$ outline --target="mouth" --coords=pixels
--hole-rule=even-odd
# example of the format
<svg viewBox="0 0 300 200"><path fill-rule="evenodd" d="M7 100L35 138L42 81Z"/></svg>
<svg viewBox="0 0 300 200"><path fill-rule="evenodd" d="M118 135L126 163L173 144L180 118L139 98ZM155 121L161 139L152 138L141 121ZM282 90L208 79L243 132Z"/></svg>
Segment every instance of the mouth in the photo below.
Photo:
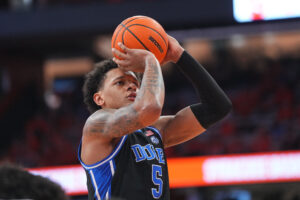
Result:
<svg viewBox="0 0 300 200"><path fill-rule="evenodd" d="M129 101L134 101L136 97L136 93L134 92L132 93L130 93L127 97L127 99L131 100Z"/></svg>

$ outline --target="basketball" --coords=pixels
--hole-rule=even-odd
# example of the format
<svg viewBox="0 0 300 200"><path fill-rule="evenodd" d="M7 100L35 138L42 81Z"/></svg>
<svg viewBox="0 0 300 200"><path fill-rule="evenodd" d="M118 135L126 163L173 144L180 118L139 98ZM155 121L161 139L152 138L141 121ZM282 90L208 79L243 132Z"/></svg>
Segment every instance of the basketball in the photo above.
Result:
<svg viewBox="0 0 300 200"><path fill-rule="evenodd" d="M159 62L162 62L166 54L168 47L168 38L166 33L163 27L155 20L149 17L145 16L134 16L129 18L128 18L123 21L118 25L113 34L111 44L112 48L118 49L118 50L122 51L118 45L119 41L129 48L138 49L144 49L152 52L156 57ZM114 56L118 58L115 54Z"/></svg>

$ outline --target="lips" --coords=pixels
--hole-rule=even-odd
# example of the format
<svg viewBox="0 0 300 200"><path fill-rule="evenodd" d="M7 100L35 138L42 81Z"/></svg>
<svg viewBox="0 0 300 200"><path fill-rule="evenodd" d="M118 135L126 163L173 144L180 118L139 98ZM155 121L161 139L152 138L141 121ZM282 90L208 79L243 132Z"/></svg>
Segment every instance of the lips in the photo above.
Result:
<svg viewBox="0 0 300 200"><path fill-rule="evenodd" d="M127 97L129 100L134 101L137 95L134 91L133 93L130 93Z"/></svg>

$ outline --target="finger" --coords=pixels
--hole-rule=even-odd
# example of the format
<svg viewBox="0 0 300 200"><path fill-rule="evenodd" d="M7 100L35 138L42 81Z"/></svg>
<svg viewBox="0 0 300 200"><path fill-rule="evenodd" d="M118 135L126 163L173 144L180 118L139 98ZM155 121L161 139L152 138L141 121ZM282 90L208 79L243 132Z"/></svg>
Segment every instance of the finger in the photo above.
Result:
<svg viewBox="0 0 300 200"><path fill-rule="evenodd" d="M116 56L123 59L126 59L127 55L126 57L126 54L114 48L112 48L112 53Z"/></svg>
<svg viewBox="0 0 300 200"><path fill-rule="evenodd" d="M120 41L118 44L121 49L126 53L130 51L131 50L122 43Z"/></svg>
<svg viewBox="0 0 300 200"><path fill-rule="evenodd" d="M118 68L122 70L124 72L130 71L129 70L129 68L125 66L121 65L118 65Z"/></svg>
<svg viewBox="0 0 300 200"><path fill-rule="evenodd" d="M114 57L113 60L119 67L125 68L129 66L129 62L126 60L121 60Z"/></svg>
<svg viewBox="0 0 300 200"><path fill-rule="evenodd" d="M128 68L120 66L117 67L122 70L124 72L130 71L128 69Z"/></svg>

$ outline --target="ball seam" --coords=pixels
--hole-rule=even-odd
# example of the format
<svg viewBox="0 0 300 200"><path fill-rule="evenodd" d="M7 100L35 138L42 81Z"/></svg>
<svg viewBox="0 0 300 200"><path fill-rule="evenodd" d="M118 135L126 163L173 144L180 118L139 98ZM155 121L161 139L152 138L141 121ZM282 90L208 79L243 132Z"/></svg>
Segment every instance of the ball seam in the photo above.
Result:
<svg viewBox="0 0 300 200"><path fill-rule="evenodd" d="M125 29L135 37L138 41L146 50L150 51L140 39L129 29L123 24L121 24ZM123 40L124 32L126 31L124 31L122 36L122 40ZM124 42L123 43L125 46Z"/></svg>
<svg viewBox="0 0 300 200"><path fill-rule="evenodd" d="M142 26L150 29L157 33L163 40L166 46L167 46L167 43L161 34L156 30L148 26L140 24L131 24L133 25L129 25L128 28L134 25Z"/></svg>

